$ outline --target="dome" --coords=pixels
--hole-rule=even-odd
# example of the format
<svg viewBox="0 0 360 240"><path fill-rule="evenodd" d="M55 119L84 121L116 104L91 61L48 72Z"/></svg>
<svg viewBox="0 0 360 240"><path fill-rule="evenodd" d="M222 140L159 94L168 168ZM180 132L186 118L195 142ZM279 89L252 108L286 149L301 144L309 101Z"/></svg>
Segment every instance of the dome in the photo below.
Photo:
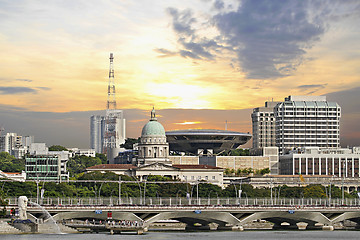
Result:
<svg viewBox="0 0 360 240"><path fill-rule="evenodd" d="M158 122L154 120L151 120L143 127L141 136L165 136L165 130L163 126Z"/></svg>
<svg viewBox="0 0 360 240"><path fill-rule="evenodd" d="M165 130L161 123L157 122L157 119L155 114L155 110L153 107L153 110L151 112L151 118L149 122L143 127L141 136L143 137L148 136L164 136L165 138Z"/></svg>

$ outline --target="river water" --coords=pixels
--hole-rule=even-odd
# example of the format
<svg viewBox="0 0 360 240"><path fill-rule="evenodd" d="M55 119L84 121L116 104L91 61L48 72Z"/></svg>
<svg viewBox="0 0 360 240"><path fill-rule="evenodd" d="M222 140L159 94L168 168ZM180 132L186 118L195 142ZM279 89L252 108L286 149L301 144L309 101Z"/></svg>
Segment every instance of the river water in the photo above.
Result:
<svg viewBox="0 0 360 240"><path fill-rule="evenodd" d="M175 240L221 240L225 239L230 240L234 240L238 239L245 240L279 240L283 239L300 240L308 240L312 239L321 240L338 239L336 240L344 239L349 240L356 239L356 240L360 239L360 231L254 231L234 232L210 231L208 232L148 232L143 235L111 235L107 233L93 234L31 234L9 235L0 235L0 240L93 240L113 240L125 239L156 240L168 240L166 239Z"/></svg>

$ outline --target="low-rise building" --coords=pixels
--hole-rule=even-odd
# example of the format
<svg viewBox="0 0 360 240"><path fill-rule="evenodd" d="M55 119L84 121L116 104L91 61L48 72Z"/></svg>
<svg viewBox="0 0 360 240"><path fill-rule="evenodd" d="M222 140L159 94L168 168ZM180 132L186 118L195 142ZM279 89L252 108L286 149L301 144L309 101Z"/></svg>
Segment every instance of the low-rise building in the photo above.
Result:
<svg viewBox="0 0 360 240"><path fill-rule="evenodd" d="M287 175L295 175L299 174L308 175L328 175L333 176L359 178L359 169L360 147L348 148L333 148L305 147L303 148L299 148L292 151L288 154L281 156L279 160L280 164L280 174Z"/></svg>
<svg viewBox="0 0 360 240"><path fill-rule="evenodd" d="M69 151L53 151L42 154L38 154L28 155L25 158L25 164L26 180L57 180L61 181L69 179L69 175L66 168L66 164L69 159Z"/></svg>
<svg viewBox="0 0 360 240"><path fill-rule="evenodd" d="M70 153L70 157L80 156L83 155L89 157L96 157L96 153L95 149L86 149L70 148L66 148L68 149Z"/></svg>

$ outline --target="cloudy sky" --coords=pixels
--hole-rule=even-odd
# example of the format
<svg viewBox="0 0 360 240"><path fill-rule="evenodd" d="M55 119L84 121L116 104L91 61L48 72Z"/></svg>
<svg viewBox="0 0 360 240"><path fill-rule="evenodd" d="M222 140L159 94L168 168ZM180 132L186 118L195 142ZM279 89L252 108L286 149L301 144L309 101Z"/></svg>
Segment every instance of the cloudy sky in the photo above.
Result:
<svg viewBox="0 0 360 240"><path fill-rule="evenodd" d="M4 127L6 132L35 135L35 140L68 146L89 147L89 116L106 107L109 53L114 53L115 76L118 108L125 109L129 137L137 137L153 105L159 110L161 120L167 130L186 128L224 128L225 119L232 130L251 132L250 109L263 105L266 100L282 101L287 95L326 95L329 100L338 102L343 108L341 136L343 145L360 145L360 67L360 2L355 0L287 1L235 0L231 1L213 0L136 0L97 1L93 0L31 0L0 0L0 126Z"/></svg>

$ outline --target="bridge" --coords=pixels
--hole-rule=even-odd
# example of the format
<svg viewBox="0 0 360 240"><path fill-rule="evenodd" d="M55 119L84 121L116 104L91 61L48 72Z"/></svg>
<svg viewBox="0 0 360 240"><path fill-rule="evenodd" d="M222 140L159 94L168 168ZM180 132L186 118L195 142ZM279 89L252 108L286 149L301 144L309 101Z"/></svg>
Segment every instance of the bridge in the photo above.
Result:
<svg viewBox="0 0 360 240"><path fill-rule="evenodd" d="M356 199L308 199L223 199L216 198L197 199L189 204L192 199L155 199L147 198L146 205L135 204L141 200L134 198L132 204L126 204L116 205L116 201L112 201L113 204L109 204L109 199L103 199L95 204L87 204L81 201L77 203L72 202L68 199L60 204L42 204L43 208L47 210L55 220L59 222L67 220L77 220L84 221L86 220L107 221L111 215L111 220L116 222L121 220L134 221L141 223L145 229L151 224L163 220L176 220L186 224L186 229L191 230L200 230L210 229L210 224L215 224L218 230L243 230L244 225L255 221L264 220L271 222L274 229L315 229L334 230L334 225L349 219L356 224L356 227L360 226L360 201ZM48 221L46 215L40 208L28 206L28 211L35 221L41 219ZM150 202L154 204L147 204Z"/></svg>

